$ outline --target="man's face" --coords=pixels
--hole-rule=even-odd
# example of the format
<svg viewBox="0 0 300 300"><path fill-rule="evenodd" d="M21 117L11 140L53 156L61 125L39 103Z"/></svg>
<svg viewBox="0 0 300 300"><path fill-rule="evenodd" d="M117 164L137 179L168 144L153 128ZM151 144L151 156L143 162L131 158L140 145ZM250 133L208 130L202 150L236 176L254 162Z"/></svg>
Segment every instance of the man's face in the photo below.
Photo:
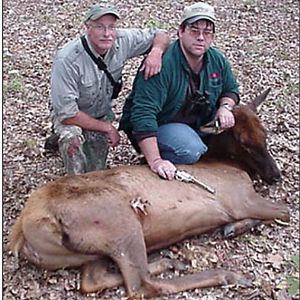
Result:
<svg viewBox="0 0 300 300"><path fill-rule="evenodd" d="M184 29L180 28L178 32L180 42L184 52L188 55L195 57L201 57L208 49L213 41L214 37L213 29L213 25L205 20L200 20L194 23L188 24Z"/></svg>
<svg viewBox="0 0 300 300"><path fill-rule="evenodd" d="M102 55L106 53L112 46L116 38L116 23L117 19L115 16L107 14L93 21L91 20L86 24L88 37L92 45L99 54Z"/></svg>

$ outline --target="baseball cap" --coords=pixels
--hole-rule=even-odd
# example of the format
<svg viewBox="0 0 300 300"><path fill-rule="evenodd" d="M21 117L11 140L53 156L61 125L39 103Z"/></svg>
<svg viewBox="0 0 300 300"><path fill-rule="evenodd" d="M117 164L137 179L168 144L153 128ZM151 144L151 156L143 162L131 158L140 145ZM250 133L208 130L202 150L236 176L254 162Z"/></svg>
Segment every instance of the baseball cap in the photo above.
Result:
<svg viewBox="0 0 300 300"><path fill-rule="evenodd" d="M85 22L87 22L89 20L95 20L105 15L110 14L114 15L116 18L120 19L120 17L119 13L115 7L115 6L106 2L104 2L100 4L95 4L91 6L90 7L85 16L84 21Z"/></svg>
<svg viewBox="0 0 300 300"><path fill-rule="evenodd" d="M206 3L202 2L199 2L187 7L186 6L183 12L181 23L182 23L186 21L190 24L202 19L205 19L215 23L216 19L215 16L214 7Z"/></svg>

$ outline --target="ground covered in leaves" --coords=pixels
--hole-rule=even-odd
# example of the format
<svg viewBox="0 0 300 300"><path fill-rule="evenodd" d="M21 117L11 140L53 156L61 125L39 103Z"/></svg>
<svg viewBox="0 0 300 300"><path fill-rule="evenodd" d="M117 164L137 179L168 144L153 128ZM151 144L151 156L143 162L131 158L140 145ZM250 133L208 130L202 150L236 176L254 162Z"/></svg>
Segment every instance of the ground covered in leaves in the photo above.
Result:
<svg viewBox="0 0 300 300"><path fill-rule="evenodd" d="M178 258L187 265L189 273L204 269L219 267L244 273L253 283L253 287L245 289L235 286L191 291L156 299L279 299L298 299L299 295L292 296L288 288L298 272L291 257L299 255L299 128L299 0L215 0L210 2L216 6L218 19L216 45L224 51L230 59L241 86L242 97L245 102L268 87L272 88L269 98L260 111L260 116L268 132L268 146L282 171L283 182L270 187L259 181L254 182L255 188L269 201L279 201L285 203L291 210L291 222L286 226L276 224L261 227L250 233L232 240L223 240L218 231L184 241L154 254L153 256ZM7 247L7 234L33 190L58 176L65 175L59 156L44 152L43 144L50 131L48 113L49 85L52 59L57 45L83 32L82 19L86 8L92 1L53 0L6 0L3 4L3 152L3 236L3 294L5 300L18 299L126 299L124 288L117 288L101 293L84 296L78 293L79 270L62 270L51 272L41 270L21 259L18 266ZM169 30L174 39L183 6L193 2L162 0L121 0L116 2L123 16L122 25L126 27L134 26L141 27L158 24ZM135 163L138 157L124 136L122 144L110 153L109 166ZM131 60L124 71L125 87L114 108L119 118L125 96L129 91L139 60Z"/></svg>

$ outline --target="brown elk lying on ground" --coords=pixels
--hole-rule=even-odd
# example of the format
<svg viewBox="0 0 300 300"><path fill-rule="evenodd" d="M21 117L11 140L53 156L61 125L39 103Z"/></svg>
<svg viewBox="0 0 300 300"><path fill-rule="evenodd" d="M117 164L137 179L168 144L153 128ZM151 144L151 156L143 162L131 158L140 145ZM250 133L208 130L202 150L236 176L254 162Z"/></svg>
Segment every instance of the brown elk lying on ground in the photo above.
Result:
<svg viewBox="0 0 300 300"><path fill-rule="evenodd" d="M129 297L144 295L146 297L174 293L189 289L214 286L231 283L236 284L246 283L243 277L233 272L219 269L206 271L177 278L160 280L150 277L166 269L172 263L165 260L147 264L147 252L167 246L190 236L203 233L227 224L225 234L235 234L233 224L256 224L262 220L280 219L284 221L289 221L289 212L284 206L266 200L254 191L251 180L246 172L230 164L209 160L192 165L178 166L215 188L216 194L211 194L195 185L177 181L162 180L150 171L146 165L118 167L111 169L74 176L67 176L49 183L32 194L18 220L12 230L10 237L10 248L17 256L19 252L30 261L41 267L52 270L60 268L83 266L81 282L81 291L85 293L98 291L125 283ZM242 125L248 124L247 118L257 118L249 112L249 108L240 106L235 109L236 127ZM278 177L278 169L274 168L274 163L267 154L265 163L270 167L266 178ZM241 129L232 129L232 135L239 138L239 142L247 141L246 137L253 137L252 133L235 134ZM111 258L118 266L121 273L115 273L108 269L108 263ZM258 131L257 138L265 138L261 124L246 129ZM257 149L265 144L264 140L259 140L259 146L251 144L255 139L246 146ZM248 148L247 155L254 155L255 151Z"/></svg>

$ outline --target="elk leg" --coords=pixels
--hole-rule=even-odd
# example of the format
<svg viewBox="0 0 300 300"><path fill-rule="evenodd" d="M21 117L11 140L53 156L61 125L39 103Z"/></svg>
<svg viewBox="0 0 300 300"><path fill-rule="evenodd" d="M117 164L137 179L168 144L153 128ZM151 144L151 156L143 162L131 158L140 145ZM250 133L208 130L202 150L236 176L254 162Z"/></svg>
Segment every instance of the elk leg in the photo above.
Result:
<svg viewBox="0 0 300 300"><path fill-rule="evenodd" d="M227 284L241 284L249 286L249 282L243 277L230 271L216 270L206 271L199 273L169 280L160 280L150 279L150 275L147 267L145 246L141 230L140 235L135 234L134 237L131 241L130 245L128 245L126 254L113 258L118 264L123 275L126 287L129 297L144 295L147 297L153 297L159 295L167 295L190 289L217 286Z"/></svg>
<svg viewBox="0 0 300 300"><path fill-rule="evenodd" d="M232 238L242 234L256 227L261 224L262 224L262 221L261 220L249 219L246 219L239 221L225 225L223 231L223 237L226 238Z"/></svg>
<svg viewBox="0 0 300 300"><path fill-rule="evenodd" d="M124 281L127 292L129 297L134 297L132 296L138 295L142 285L150 281L150 274L148 270L147 256L146 252L146 248L143 235L142 229L140 226L139 230L132 232L130 236L124 239L124 244L122 245L122 249L126 249L126 251L122 252L113 251L111 257L118 265L123 276Z"/></svg>
<svg viewBox="0 0 300 300"><path fill-rule="evenodd" d="M230 213L232 217L233 221L238 221L246 219L269 220L279 219L285 222L288 222L290 218L289 211L286 206L279 203L274 203L261 197L261 196L252 190L245 195L245 196L241 198L240 202L230 204L232 205Z"/></svg>
<svg viewBox="0 0 300 300"><path fill-rule="evenodd" d="M124 285L123 277L120 273L112 272L109 268L110 260L105 258L94 261L92 261L84 265L81 280L80 291L83 293L90 293L100 291L118 286ZM174 269L183 269L183 264L176 260L164 258L163 259L153 262L148 265L148 269L151 275L156 275L161 273L167 270Z"/></svg>
<svg viewBox="0 0 300 300"><path fill-rule="evenodd" d="M163 294L168 294L171 292L173 287L156 281L151 279L147 261L147 255L143 232L139 222L133 230L132 226L128 235L122 237L122 245L119 244L118 251L112 251L110 256L118 265L122 274L127 292L129 297L138 296L145 294L152 296ZM120 249L127 250L120 252Z"/></svg>
<svg viewBox="0 0 300 300"><path fill-rule="evenodd" d="M76 251L95 254L100 253L110 257L118 266L122 275L127 292L130 297L139 294L139 291L143 285L146 290L150 290L156 291L157 287L150 279L150 273L148 269L147 254L142 228L140 223L134 218L130 218L122 219L122 224L120 224L118 231L114 230L116 219L110 218L105 224L106 231L114 232L114 236L108 236L105 234L94 225L89 227L89 234L77 228L66 228L63 237L63 243L66 248ZM87 273L92 268L88 266L84 272L83 280L82 291L90 291L94 289L96 280ZM107 262L99 260L95 267L96 273L98 277L105 277ZM109 275L107 281L114 285L122 282L119 278ZM119 218L118 222L121 222Z"/></svg>
<svg viewBox="0 0 300 300"><path fill-rule="evenodd" d="M198 273L188 275L171 279L155 280L162 287L164 287L164 290L161 290L161 294L168 294L181 292L187 290L199 288L205 288L223 285L233 284L237 284L242 285L246 287L250 287L252 286L250 282L242 276L232 272L219 269L220 270L213 270L205 271ZM154 294L148 294L146 290L144 294L147 297L152 297ZM167 291L167 293L164 292Z"/></svg>
<svg viewBox="0 0 300 300"><path fill-rule="evenodd" d="M100 292L106 289L121 285L123 282L122 277L120 273L114 273L111 271L109 271L109 265L110 261L106 258L102 258L104 259L99 259L95 261L92 261L84 265L81 278L80 291L84 293Z"/></svg>
<svg viewBox="0 0 300 300"><path fill-rule="evenodd" d="M181 277L173 278L174 279L153 280L147 279L143 281L143 285L139 287L139 290L134 290L129 293L131 297L138 294L148 297L152 297L160 295L167 295L191 289L212 287L217 286L231 284L239 284L248 287L252 285L242 276L229 271L219 270L210 270ZM108 260L97 260L99 261L90 262L85 266L81 286L81 291L86 293L100 291L109 288L122 285L123 281L122 274L108 273L107 268L108 264ZM171 261L163 259L163 260L149 264L149 270L152 275L154 275L158 272L164 271L166 267L174 267L174 262L172 259Z"/></svg>
<svg viewBox="0 0 300 300"><path fill-rule="evenodd" d="M248 207L247 212L247 218L249 218L261 220L270 220L279 219L285 222L289 222L290 218L289 212L287 208L284 206L278 203L273 203L264 199L261 198L261 201L250 207Z"/></svg>
<svg viewBox="0 0 300 300"><path fill-rule="evenodd" d="M128 210L129 214L119 214L113 218L116 208L110 206L111 214L106 213L99 218L99 212L95 210L89 212L89 218L82 216L80 219L80 226L69 226L68 222L61 218L60 222L62 230L62 243L68 250L79 253L109 256L118 266L122 274L126 289L130 297L138 293L142 286L147 286L147 289L157 290L156 285L152 283L148 269L147 254L143 233L141 225L134 215L131 216L132 210ZM90 289L93 284L92 280L86 280L87 284L83 285L82 291ZM103 266L104 262L98 262L98 269L105 270ZM87 274L85 278L89 278Z"/></svg>

